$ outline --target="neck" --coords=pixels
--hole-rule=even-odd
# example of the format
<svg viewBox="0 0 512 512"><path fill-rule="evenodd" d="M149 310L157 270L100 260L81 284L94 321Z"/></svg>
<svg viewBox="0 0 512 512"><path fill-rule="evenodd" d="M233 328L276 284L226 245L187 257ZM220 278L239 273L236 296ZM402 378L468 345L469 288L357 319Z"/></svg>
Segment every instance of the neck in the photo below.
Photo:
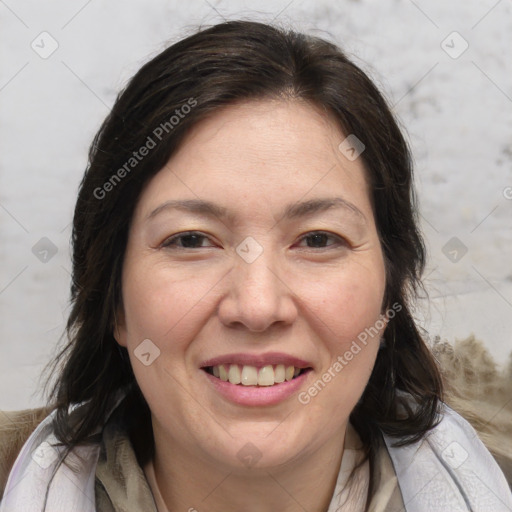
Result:
<svg viewBox="0 0 512 512"><path fill-rule="evenodd" d="M294 459L292 463L287 463L265 468L231 468L220 465L218 461L199 460L181 443L177 443L155 428L155 449L154 469L161 495L169 511L186 511L211 512L219 510L243 510L247 512L295 512L307 510L327 511L334 492L343 454L346 425L330 439L315 451Z"/></svg>

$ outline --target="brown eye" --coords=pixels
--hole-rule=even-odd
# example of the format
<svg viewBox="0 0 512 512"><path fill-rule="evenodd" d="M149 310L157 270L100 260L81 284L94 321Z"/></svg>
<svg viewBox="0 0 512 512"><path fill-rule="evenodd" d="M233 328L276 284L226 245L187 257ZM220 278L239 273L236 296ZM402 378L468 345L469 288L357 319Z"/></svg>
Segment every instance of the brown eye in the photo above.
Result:
<svg viewBox="0 0 512 512"><path fill-rule="evenodd" d="M326 232L314 232L302 237L301 242L305 240L307 241L307 248L324 248L339 244L343 244L344 240L340 237ZM334 240L334 243L328 244L327 243L329 239Z"/></svg>
<svg viewBox="0 0 512 512"><path fill-rule="evenodd" d="M175 235L169 238L164 242L163 241L162 247L170 248L189 249L193 249L203 247L202 240L207 238L206 236L200 233L194 232L188 232Z"/></svg>

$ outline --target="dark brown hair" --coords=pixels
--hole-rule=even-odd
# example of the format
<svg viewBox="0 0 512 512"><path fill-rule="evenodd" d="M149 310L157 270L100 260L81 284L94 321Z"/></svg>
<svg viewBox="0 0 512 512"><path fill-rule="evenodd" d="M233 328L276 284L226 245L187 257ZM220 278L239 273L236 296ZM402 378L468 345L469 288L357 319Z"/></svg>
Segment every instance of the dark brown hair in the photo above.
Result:
<svg viewBox="0 0 512 512"><path fill-rule="evenodd" d="M398 444L407 444L419 439L436 424L443 389L437 366L412 317L409 304L418 290L425 260L424 244L418 230L410 151L386 102L372 82L337 46L322 39L260 23L244 21L228 21L200 31L167 48L141 68L122 91L91 145L88 165L80 187L73 223L72 309L67 326L69 342L53 362L59 373L50 396L57 413L54 424L58 438L69 446L87 442L95 428L101 426L120 391L127 392L127 414L127 425L135 416L139 419L136 427L150 435L149 409L136 383L126 350L118 345L113 336L115 313L121 306L121 273L131 219L142 189L172 156L191 127L223 107L236 102L267 98L283 98L307 101L333 116L344 134L353 134L365 144L361 157L365 165L374 214L386 265L385 307L397 303L402 306L386 328L384 345L380 350L369 382L351 417L370 458L381 440L381 431L395 438ZM157 143L144 158L127 164L135 151L147 144L149 136ZM84 414L76 425L70 426L68 407L83 402ZM161 132L158 141L154 131L159 127Z"/></svg>

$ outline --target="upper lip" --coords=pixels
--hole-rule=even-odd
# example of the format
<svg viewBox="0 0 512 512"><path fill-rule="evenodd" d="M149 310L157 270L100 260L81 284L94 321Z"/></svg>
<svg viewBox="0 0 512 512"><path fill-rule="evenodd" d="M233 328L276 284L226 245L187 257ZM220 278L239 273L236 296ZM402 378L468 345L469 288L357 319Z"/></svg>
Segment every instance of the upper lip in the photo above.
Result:
<svg viewBox="0 0 512 512"><path fill-rule="evenodd" d="M288 366L293 366L297 368L307 368L312 367L312 364L305 360L288 354L277 352L270 352L262 354L234 353L217 356L202 362L200 368L216 366L223 364L229 364L248 365L258 367L281 364Z"/></svg>

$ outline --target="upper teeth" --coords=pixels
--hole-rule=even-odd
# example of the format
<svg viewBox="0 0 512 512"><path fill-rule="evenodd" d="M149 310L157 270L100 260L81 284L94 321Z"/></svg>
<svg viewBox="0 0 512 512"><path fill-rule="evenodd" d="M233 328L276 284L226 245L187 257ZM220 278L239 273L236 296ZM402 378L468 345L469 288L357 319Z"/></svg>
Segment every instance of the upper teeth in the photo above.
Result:
<svg viewBox="0 0 512 512"><path fill-rule="evenodd" d="M232 384L241 384L247 386L255 385L264 386L269 386L291 380L300 373L300 369L293 366L287 366L280 364L274 366L270 365L262 367L258 370L256 366L234 364L226 365L217 365L212 367L214 376L219 378L224 381L228 381Z"/></svg>

